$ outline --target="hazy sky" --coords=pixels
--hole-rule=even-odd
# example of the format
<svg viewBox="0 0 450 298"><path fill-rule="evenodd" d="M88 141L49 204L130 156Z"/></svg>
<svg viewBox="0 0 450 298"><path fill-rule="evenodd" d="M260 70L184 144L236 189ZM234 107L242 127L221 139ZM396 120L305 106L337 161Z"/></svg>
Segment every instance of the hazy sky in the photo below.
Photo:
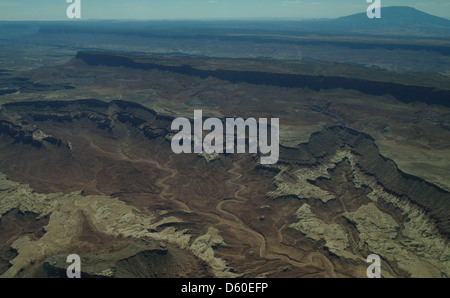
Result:
<svg viewBox="0 0 450 298"><path fill-rule="evenodd" d="M128 1L112 0L81 0L82 19L195 19L266 18L324 18L337 17L357 13L364 12L369 4L364 0L132 0ZM66 9L70 4L63 0L0 0L0 20L66 20ZM425 12L450 19L450 0L381 0L382 6L392 6L397 5L414 7Z"/></svg>

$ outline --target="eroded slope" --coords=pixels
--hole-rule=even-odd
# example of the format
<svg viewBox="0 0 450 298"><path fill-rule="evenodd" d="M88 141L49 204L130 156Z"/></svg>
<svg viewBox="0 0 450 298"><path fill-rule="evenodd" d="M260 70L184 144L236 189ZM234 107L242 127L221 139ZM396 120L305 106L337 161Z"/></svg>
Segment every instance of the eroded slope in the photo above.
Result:
<svg viewBox="0 0 450 298"><path fill-rule="evenodd" d="M448 276L449 260L448 234L449 230L449 193L430 183L399 171L394 162L380 155L373 139L366 134L340 126L330 127L312 135L308 142L297 146L282 147L279 164L272 166L260 166L255 155L219 155L212 159L193 154L175 155L170 148L170 123L174 119L137 104L124 101L77 100L73 101L22 102L4 105L1 113L0 150L2 173L0 190L2 223L7 223L9 217L27 214L25 228L5 235L3 276L61 276L64 255L79 253L86 264L86 276L198 276L349 277L365 277L365 258L372 252L383 257L383 276Z"/></svg>

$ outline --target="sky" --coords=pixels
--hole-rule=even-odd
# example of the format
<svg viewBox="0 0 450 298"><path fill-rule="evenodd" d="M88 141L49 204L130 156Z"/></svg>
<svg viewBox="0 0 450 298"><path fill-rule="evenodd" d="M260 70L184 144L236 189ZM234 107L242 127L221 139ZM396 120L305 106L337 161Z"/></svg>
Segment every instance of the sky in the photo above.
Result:
<svg viewBox="0 0 450 298"><path fill-rule="evenodd" d="M292 19L319 18L333 18L358 13L365 12L370 3L365 0L131 0L127 1L113 0L81 0L81 19L147 19L151 20L160 19ZM71 4L63 0L0 0L0 20L67 20L66 9ZM431 14L450 19L450 0L381 0L382 6L410 6Z"/></svg>

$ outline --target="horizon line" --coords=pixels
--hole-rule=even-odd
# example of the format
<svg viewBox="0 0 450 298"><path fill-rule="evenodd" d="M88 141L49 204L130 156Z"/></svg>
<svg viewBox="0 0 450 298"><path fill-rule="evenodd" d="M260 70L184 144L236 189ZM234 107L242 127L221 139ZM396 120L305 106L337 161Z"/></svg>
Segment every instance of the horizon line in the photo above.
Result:
<svg viewBox="0 0 450 298"><path fill-rule="evenodd" d="M66 18L56 19L30 19L16 20L0 19L0 22L61 22L66 21L71 22L94 21L135 21L139 22L150 21L312 21L333 20L346 17L364 14L366 12L361 12L359 13L347 14L335 17L292 17L234 17L212 18L205 17L201 18L183 18L177 17L155 18L150 19L136 18L90 18L70 19ZM382 7L382 9L393 8L410 8L432 16L450 21L450 16L446 17L438 16L418 9L411 6L404 6L395 5L391 6Z"/></svg>

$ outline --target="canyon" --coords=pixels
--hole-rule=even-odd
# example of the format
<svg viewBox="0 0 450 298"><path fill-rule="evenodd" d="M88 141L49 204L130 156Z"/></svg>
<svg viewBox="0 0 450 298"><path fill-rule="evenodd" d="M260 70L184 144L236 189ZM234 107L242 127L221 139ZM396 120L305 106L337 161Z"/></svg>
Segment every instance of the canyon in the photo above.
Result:
<svg viewBox="0 0 450 298"><path fill-rule="evenodd" d="M37 93L18 88L21 92L1 95L3 103L0 113L0 201L0 227L2 238L0 273L3 277L64 277L67 255L75 253L82 257L85 277L364 277L367 266L365 258L373 252L382 256L383 277L447 277L450 266L450 251L448 246L450 195L445 182L439 185L427 179L426 168L416 172L409 172L391 158L402 137L412 132L400 130L402 121L410 121L421 105L400 102L392 96L383 96L332 88L324 99L323 92L301 87L259 86L249 80L234 82L211 75L205 77L159 68L143 69L115 63L109 54L96 54L84 59L81 53L69 64L24 73L29 82L47 87ZM197 105L202 105L204 115L221 119L229 117L270 117L277 113L280 117L280 152L277 164L264 165L259 163L259 153L233 154L174 154L171 148L173 119L182 116L193 122L192 112ZM446 107L430 105L434 122L415 121L416 128L422 130L445 126ZM436 141L422 138L409 146L437 146ZM403 114L386 127L378 117L394 117L400 110ZM372 104L386 110L396 107L395 111L373 115ZM115 98L120 87L122 98L141 98L135 101ZM173 87L174 93L163 93L165 83ZM88 91L98 99L81 98ZM445 153L447 140L438 144ZM95 72L95 84L87 78ZM29 100L38 94L45 100ZM393 143L393 130L398 140ZM56 84L52 76L61 78ZM101 57L95 63L92 57ZM215 96L208 95L213 88Z"/></svg>

